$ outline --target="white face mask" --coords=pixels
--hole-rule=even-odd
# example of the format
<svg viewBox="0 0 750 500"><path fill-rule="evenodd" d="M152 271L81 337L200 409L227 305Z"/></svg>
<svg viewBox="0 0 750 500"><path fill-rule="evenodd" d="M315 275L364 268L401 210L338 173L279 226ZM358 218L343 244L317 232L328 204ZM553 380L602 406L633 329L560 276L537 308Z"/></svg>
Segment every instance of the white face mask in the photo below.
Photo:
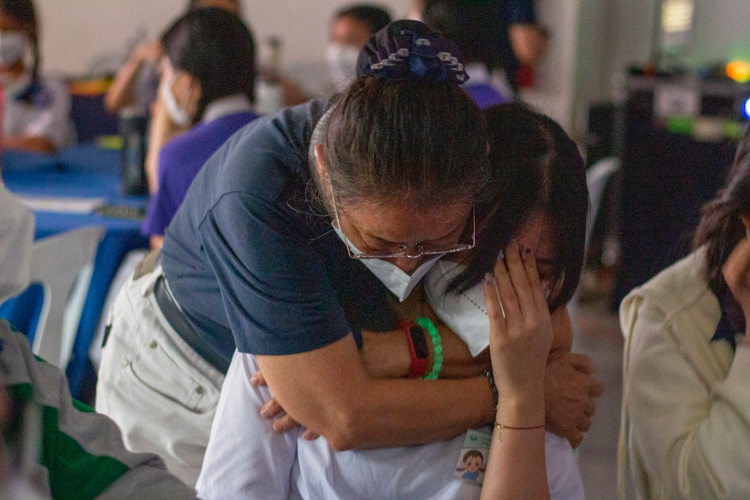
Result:
<svg viewBox="0 0 750 500"><path fill-rule="evenodd" d="M480 283L460 294L450 293L446 294L447 286L466 268L458 263L442 260L426 276L424 285L428 300L438 318L456 333L469 347L472 356L477 356L489 346L490 323L485 302L483 284Z"/></svg>
<svg viewBox="0 0 750 500"><path fill-rule="evenodd" d="M415 287L434 265L438 262L442 255L438 255L424 262L410 275L405 272L395 265L384 260L378 259L359 259L388 290L396 296L400 301L404 301ZM336 233L345 244L348 244L351 250L355 255L362 254L343 234L340 229L332 225Z"/></svg>
<svg viewBox="0 0 750 500"><path fill-rule="evenodd" d="M173 93L172 88L176 80L176 76L173 72L169 78L163 80L165 83L160 86L160 93L163 99L166 110L172 122L177 126L182 128L187 127L191 124L191 117L187 110L179 105Z"/></svg>
<svg viewBox="0 0 750 500"><path fill-rule="evenodd" d="M0 304L24 290L29 284L29 275L31 263L31 248L34 236L35 222L33 214L12 194L0 183Z"/></svg>
<svg viewBox="0 0 750 500"><path fill-rule="evenodd" d="M23 55L28 43L28 38L26 34L19 32L0 31L0 66L9 66L17 62Z"/></svg>
<svg viewBox="0 0 750 500"><path fill-rule="evenodd" d="M356 67L359 54L359 50L354 47L337 43L330 43L326 52L326 57L332 82L338 92L342 92L356 77Z"/></svg>
<svg viewBox="0 0 750 500"><path fill-rule="evenodd" d="M490 323L488 315L482 282L461 293L446 293L447 287L459 274L465 270L465 266L450 261L442 260L425 277L424 286L429 303L440 320L444 323L466 343L470 350L472 356L477 356L489 346ZM552 290L546 289L545 296L548 301Z"/></svg>

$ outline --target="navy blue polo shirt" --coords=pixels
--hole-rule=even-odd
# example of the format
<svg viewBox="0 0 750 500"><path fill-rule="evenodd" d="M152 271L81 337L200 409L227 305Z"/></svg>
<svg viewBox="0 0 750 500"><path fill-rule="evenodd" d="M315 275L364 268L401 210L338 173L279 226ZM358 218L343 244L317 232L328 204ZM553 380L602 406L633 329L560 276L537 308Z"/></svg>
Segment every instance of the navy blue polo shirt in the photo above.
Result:
<svg viewBox="0 0 750 500"><path fill-rule="evenodd" d="M240 352L262 355L282 355L310 351L335 342L360 327L373 330L395 330L396 318L390 307L392 294L359 262L350 258L343 243L332 230L331 221L313 202L315 189L311 179L308 150L314 126L325 111L326 102L313 101L255 120L238 131L209 159L193 181L181 206L166 231L162 253L164 273L175 298L197 333L229 361L236 346Z"/></svg>

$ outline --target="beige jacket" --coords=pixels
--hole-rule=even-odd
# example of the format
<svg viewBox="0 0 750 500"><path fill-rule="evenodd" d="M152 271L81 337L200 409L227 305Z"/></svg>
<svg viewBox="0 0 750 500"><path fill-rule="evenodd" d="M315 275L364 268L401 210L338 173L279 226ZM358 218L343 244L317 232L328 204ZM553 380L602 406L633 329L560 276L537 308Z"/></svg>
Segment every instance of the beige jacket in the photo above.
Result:
<svg viewBox="0 0 750 500"><path fill-rule="evenodd" d="M735 353L727 341L711 341L721 317L720 302L709 288L705 276L705 249L699 249L630 293L620 306L620 324L625 337L624 364L624 387L620 441L618 453L620 498L624 498L625 469L629 464L638 498L677 499L750 498L750 347L738 346Z"/></svg>

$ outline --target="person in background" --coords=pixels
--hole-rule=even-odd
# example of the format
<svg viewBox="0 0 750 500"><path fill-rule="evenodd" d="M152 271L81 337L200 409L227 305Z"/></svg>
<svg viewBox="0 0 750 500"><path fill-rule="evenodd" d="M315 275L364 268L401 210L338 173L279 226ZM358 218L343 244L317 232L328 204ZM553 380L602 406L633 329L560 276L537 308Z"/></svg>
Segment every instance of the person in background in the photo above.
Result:
<svg viewBox="0 0 750 500"><path fill-rule="evenodd" d="M33 356L27 337L16 331L6 320L0 320L0 470L0 498L7 500L22 500L78 498L82 500L136 498L154 500L195 499L195 491L167 472L164 463L157 455L148 453L132 453L126 450L118 427L112 420L73 400L68 389L68 382L61 370ZM0 304L28 286L32 242L34 235L34 216L0 183Z"/></svg>
<svg viewBox="0 0 750 500"><path fill-rule="evenodd" d="M160 91L164 106L158 108L152 120L151 145L159 149L158 172L151 172L150 182L157 187L153 195L141 230L151 238L152 247L161 247L164 232L181 203L193 179L208 158L236 131L257 117L252 111L255 77L255 46L252 34L239 17L219 8L203 8L189 12L175 22L162 36L163 66Z"/></svg>
<svg viewBox="0 0 750 500"><path fill-rule="evenodd" d="M0 79L4 88L4 105L2 121L3 148L51 153L72 143L75 135L69 115L71 103L69 91L65 83L55 79L41 77L37 19L33 3L29 0L1 0L0 5ZM26 66L25 57L31 51L31 67Z"/></svg>
<svg viewBox="0 0 750 500"><path fill-rule="evenodd" d="M379 6L367 4L356 4L346 6L337 11L332 22L330 32L330 39L326 54L331 79L335 92L341 92L355 79L357 60L360 51L370 37L391 22L391 16L387 10Z"/></svg>
<svg viewBox="0 0 750 500"><path fill-rule="evenodd" d="M539 63L547 48L548 36L546 30L537 23L534 0L496 0L501 28L499 32L500 40L500 53L501 66L510 85L515 89L524 82L531 70Z"/></svg>
<svg viewBox="0 0 750 500"><path fill-rule="evenodd" d="M499 34L502 25L496 14L497 7L495 0L475 0L469 3L462 0L424 0L421 13L421 17L426 24L453 41L459 46L467 62L466 71L469 76L469 81L463 85L464 89L480 108L484 109L494 105L508 102L514 100L514 90L508 86L498 85L492 78L493 70L501 68L500 56L501 52Z"/></svg>
<svg viewBox="0 0 750 500"><path fill-rule="evenodd" d="M714 200L705 205L694 239L694 252L627 295L620 306L620 323L625 339L624 364L624 386L619 461L620 499L625 497L625 473L629 464L637 497L641 499L705 498L750 498L750 336L747 331L750 326L750 128L746 130L739 143L733 166L726 183Z"/></svg>
<svg viewBox="0 0 750 500"><path fill-rule="evenodd" d="M479 4L491 4L493 12L487 12L487 16L482 22L460 27L464 30L481 27L481 31L486 33L488 25L496 30L496 40L487 42L498 49L493 58L494 72L491 76L492 84L502 89L502 93L516 95L519 81L527 77L546 51L548 36L545 30L537 24L534 0L492 0L488 1L480 1ZM423 11L430 0L415 0L412 5L407 18L426 22ZM453 16L464 16L478 7L472 2L456 2L469 10L463 13L454 6L448 7L454 11Z"/></svg>
<svg viewBox="0 0 750 500"><path fill-rule="evenodd" d="M157 97L158 84L159 80L159 65L162 54L161 42L156 40L144 43L136 47L129 59L118 72L106 94L104 103L107 110L116 114L125 108L138 108L140 112L146 112ZM190 0L187 7L188 11L206 7L215 7L222 8L237 15L241 12L238 0Z"/></svg>

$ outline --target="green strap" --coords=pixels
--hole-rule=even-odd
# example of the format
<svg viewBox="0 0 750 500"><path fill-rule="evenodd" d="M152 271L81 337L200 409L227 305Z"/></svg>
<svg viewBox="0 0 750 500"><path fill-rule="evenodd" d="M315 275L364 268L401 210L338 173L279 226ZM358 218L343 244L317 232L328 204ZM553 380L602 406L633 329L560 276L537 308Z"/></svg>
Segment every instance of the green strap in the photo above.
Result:
<svg viewBox="0 0 750 500"><path fill-rule="evenodd" d="M419 317L414 321L425 329L429 334L432 340L434 349L434 360L431 372L424 376L423 379L428 380L436 380L442 368L443 360L443 352L441 340L439 333L435 325L430 319L423 317Z"/></svg>

